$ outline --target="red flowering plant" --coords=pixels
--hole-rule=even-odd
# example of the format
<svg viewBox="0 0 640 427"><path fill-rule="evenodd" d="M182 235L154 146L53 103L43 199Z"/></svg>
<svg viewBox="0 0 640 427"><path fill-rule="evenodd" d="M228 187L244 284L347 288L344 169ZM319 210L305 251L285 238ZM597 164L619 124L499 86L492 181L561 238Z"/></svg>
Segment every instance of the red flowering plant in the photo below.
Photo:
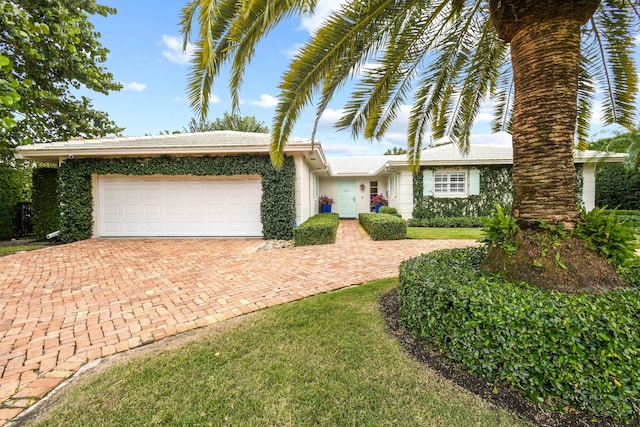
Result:
<svg viewBox="0 0 640 427"><path fill-rule="evenodd" d="M371 198L371 205L374 206L378 205L379 204L385 206L389 205L387 200L384 196L383 194L377 194Z"/></svg>
<svg viewBox="0 0 640 427"><path fill-rule="evenodd" d="M320 196L318 200L321 205L330 205L334 204L334 202L333 198L326 196L322 195L324 196Z"/></svg>

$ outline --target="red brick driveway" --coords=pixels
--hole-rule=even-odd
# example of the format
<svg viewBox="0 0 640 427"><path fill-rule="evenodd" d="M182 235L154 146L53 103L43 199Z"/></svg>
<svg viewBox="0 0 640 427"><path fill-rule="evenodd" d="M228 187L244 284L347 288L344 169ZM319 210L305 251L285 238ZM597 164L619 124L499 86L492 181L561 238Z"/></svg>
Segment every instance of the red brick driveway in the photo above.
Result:
<svg viewBox="0 0 640 427"><path fill-rule="evenodd" d="M44 396L88 362L149 343L159 339L267 307L300 299L308 296L378 279L396 276L400 261L421 253L443 248L470 245L472 241L415 240L374 242L362 233L356 221L340 221L337 244L261 251L255 251L264 241L239 239L93 239L0 258L0 427Z"/></svg>

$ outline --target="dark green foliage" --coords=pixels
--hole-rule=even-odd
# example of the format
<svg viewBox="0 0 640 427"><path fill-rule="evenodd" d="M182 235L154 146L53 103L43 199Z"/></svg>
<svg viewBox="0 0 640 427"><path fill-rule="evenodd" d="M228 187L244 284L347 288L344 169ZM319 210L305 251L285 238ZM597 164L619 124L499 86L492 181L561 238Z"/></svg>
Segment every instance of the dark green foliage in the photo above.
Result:
<svg viewBox="0 0 640 427"><path fill-rule="evenodd" d="M293 229L294 246L320 245L323 244L330 244L335 243L339 221L339 215L336 213L321 213L312 217L297 227Z"/></svg>
<svg viewBox="0 0 640 427"><path fill-rule="evenodd" d="M407 231L406 221L399 217L387 214L361 213L359 216L359 221L362 226L367 232L372 240L399 240L406 239Z"/></svg>
<svg viewBox="0 0 640 427"><path fill-rule="evenodd" d="M497 393L504 386L514 387L535 402L544 402L558 408L566 406L627 421L640 421L640 330L640 289L610 292L603 295L551 293L523 284L512 284L478 272L478 267L486 252L481 247L438 251L405 261L400 266L398 296L402 322L416 337L435 346L470 373L495 383Z"/></svg>
<svg viewBox="0 0 640 427"><path fill-rule="evenodd" d="M496 202L502 205L510 205L512 194L511 166L488 166L476 168L480 171L480 195L475 195L462 198L445 198L430 196L423 196L423 186L422 173L414 180L414 209L412 213L413 218L419 220L427 218L458 217L479 217L491 215ZM435 171L443 168L431 168Z"/></svg>
<svg viewBox="0 0 640 427"><path fill-rule="evenodd" d="M596 206L605 206L616 207L627 210L640 210L640 172L636 170L632 171L627 170L623 165L618 165L614 166L606 166L598 168L596 176Z"/></svg>
<svg viewBox="0 0 640 427"><path fill-rule="evenodd" d="M60 213L57 192L57 169L53 168L37 168L33 170L32 177L33 186L32 195L32 221L34 232L38 237L43 238L49 233L58 230L60 226Z"/></svg>
<svg viewBox="0 0 640 427"><path fill-rule="evenodd" d="M199 132L205 132L223 130L230 130L243 132L268 133L269 129L264 122L260 121L254 116L240 116L236 114L230 114L225 111L222 118L216 118L213 122L203 118L197 119L192 117L187 127L183 128L184 132L194 133Z"/></svg>
<svg viewBox="0 0 640 427"><path fill-rule="evenodd" d="M108 50L101 45L99 37L90 19L91 15L107 16L116 12L113 8L97 4L95 0L50 0L44 1L0 0L0 55L9 61L0 60L0 98L9 86L9 103L4 99L0 99L0 155L11 157L11 151L14 147L35 142L58 141L80 136L88 138L120 133L123 129L115 125L105 112L95 110L89 97L78 95L78 88L104 94L121 89L122 85L102 66L107 58ZM3 118L8 120L3 127ZM2 67L2 62L9 62Z"/></svg>
<svg viewBox="0 0 640 427"><path fill-rule="evenodd" d="M0 163L0 239L5 239L14 237L17 231L17 225L18 205L21 201L22 190L21 173L15 169Z"/></svg>
<svg viewBox="0 0 640 427"><path fill-rule="evenodd" d="M515 219L505 210L496 204L494 214L488 217L483 219L484 226L482 238L479 241L486 244L490 247L495 247L502 246L507 253L512 254L516 252L518 248L517 243L513 240L520 229Z"/></svg>
<svg viewBox="0 0 640 427"><path fill-rule="evenodd" d="M66 160L59 169L58 193L61 212L60 239L67 242L90 238L92 233L92 192L91 175L113 174L132 175L182 175L205 176L262 175L262 183L261 220L263 225L263 238L269 239L291 240L295 216L295 168L293 158L286 157L281 170L275 170L268 156L239 155L235 156L199 157L195 158L179 157L93 159Z"/></svg>
<svg viewBox="0 0 640 427"><path fill-rule="evenodd" d="M636 237L636 229L633 223L629 223L624 221L620 221L615 211L606 211L606 207L601 208L597 207L588 213L584 207L581 211L582 220L577 225L574 234L587 242L586 247L597 252L609 262L615 266L638 262L638 258L635 252L637 248Z"/></svg>
<svg viewBox="0 0 640 427"><path fill-rule="evenodd" d="M429 218L417 219L413 218L406 221L409 227L428 227L451 228L466 228L481 227L485 224L482 219L486 217L438 217L434 218Z"/></svg>
<svg viewBox="0 0 640 427"><path fill-rule="evenodd" d="M379 209L378 213L393 215L399 217L401 217L396 208L394 208L387 206L381 206Z"/></svg>

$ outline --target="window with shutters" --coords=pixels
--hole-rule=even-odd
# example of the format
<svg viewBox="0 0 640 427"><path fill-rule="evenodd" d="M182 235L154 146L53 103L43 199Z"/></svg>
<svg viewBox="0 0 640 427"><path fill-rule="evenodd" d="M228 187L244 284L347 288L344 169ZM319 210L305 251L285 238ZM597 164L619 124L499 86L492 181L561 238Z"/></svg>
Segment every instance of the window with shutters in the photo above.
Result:
<svg viewBox="0 0 640 427"><path fill-rule="evenodd" d="M447 198L457 198L471 196L475 196L480 194L480 171L475 168L467 170L435 170L425 169L423 172L423 196L430 197L428 196Z"/></svg>
<svg viewBox="0 0 640 427"><path fill-rule="evenodd" d="M466 172L462 171L456 171L454 172L438 172L434 173L433 181L434 185L434 195L439 196L447 195L458 196L467 195L467 179Z"/></svg>

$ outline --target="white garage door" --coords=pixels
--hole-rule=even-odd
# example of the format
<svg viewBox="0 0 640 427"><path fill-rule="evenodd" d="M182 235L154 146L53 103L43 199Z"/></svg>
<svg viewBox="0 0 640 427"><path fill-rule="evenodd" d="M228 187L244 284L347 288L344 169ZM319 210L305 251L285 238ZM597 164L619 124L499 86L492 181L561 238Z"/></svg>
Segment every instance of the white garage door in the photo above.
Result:
<svg viewBox="0 0 640 427"><path fill-rule="evenodd" d="M145 177L117 176L98 176L97 232L100 237L222 236L220 237L262 236L262 226L260 218L260 205L262 194L260 176L220 177L157 176Z"/></svg>

